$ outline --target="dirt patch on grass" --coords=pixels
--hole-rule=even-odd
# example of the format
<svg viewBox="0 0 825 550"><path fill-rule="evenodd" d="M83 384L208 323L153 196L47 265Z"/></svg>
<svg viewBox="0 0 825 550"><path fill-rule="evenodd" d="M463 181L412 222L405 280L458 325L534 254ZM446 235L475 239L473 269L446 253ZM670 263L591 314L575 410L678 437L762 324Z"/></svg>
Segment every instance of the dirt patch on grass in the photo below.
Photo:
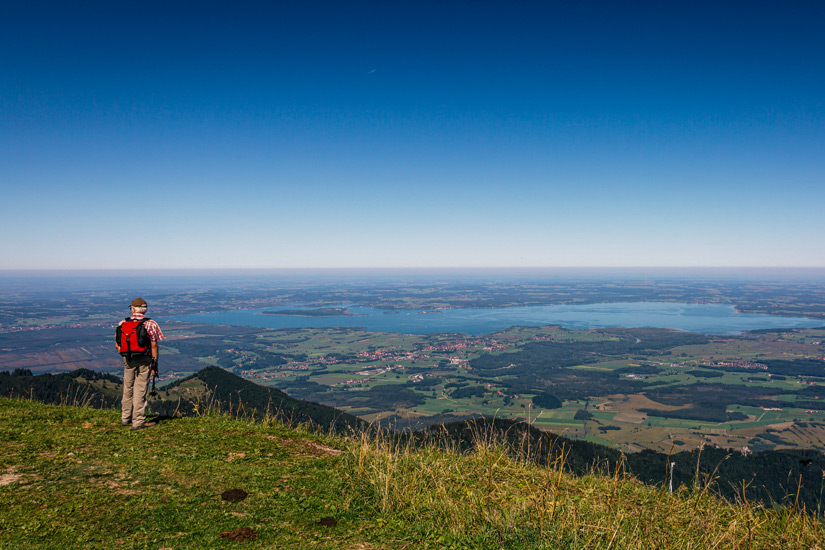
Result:
<svg viewBox="0 0 825 550"><path fill-rule="evenodd" d="M339 456L343 451L313 440L292 438L278 438L274 436L267 436L267 439L275 440L293 455L300 456L313 456L317 457L326 456Z"/></svg>
<svg viewBox="0 0 825 550"><path fill-rule="evenodd" d="M12 473L7 473L0 475L0 486L4 486L9 485L18 481L22 479L22 475L11 472Z"/></svg>
<svg viewBox="0 0 825 550"><path fill-rule="evenodd" d="M307 447L312 449L320 455L324 455L337 456L343 453L341 450L331 447L315 441L307 440Z"/></svg>
<svg viewBox="0 0 825 550"><path fill-rule="evenodd" d="M91 484L97 486L102 487L120 495L134 495L143 492L131 487L135 485L139 482L127 479L125 475L121 473L117 473L105 478L98 478L90 481Z"/></svg>
<svg viewBox="0 0 825 550"><path fill-rule="evenodd" d="M141 493L138 490L129 488L128 486L125 486L118 482L113 480L109 480L97 484L108 489L117 494L122 495L135 495Z"/></svg>

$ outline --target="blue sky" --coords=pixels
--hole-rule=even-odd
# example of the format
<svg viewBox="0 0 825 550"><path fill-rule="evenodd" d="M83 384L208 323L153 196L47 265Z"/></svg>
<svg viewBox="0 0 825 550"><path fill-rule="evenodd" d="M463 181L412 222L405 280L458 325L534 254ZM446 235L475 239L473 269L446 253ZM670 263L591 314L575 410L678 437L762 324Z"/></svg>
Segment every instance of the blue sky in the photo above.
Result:
<svg viewBox="0 0 825 550"><path fill-rule="evenodd" d="M819 2L169 2L24 2L0 3L0 269L573 266L825 266L825 39L825 3Z"/></svg>

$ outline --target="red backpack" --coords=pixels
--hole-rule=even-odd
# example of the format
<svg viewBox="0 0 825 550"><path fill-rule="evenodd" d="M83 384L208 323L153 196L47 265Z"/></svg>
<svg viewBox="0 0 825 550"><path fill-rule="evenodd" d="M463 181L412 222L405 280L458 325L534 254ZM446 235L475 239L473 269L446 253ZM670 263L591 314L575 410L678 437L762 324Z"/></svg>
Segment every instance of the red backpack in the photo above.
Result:
<svg viewBox="0 0 825 550"><path fill-rule="evenodd" d="M148 356L151 355L151 342L147 331L143 324L150 318L144 318L137 320L128 317L117 327L115 336L118 349L121 355L130 359L134 357Z"/></svg>

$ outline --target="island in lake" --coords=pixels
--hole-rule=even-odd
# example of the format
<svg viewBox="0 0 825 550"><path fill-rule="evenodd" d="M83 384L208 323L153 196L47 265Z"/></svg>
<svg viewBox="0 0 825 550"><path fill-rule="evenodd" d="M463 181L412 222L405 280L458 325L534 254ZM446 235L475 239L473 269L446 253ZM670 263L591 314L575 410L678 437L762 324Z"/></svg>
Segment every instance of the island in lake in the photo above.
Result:
<svg viewBox="0 0 825 550"><path fill-rule="evenodd" d="M320 308L316 309L308 309L272 310L262 311L261 314L268 315L290 316L305 317L321 317L344 316L359 316L359 314L353 313L344 308Z"/></svg>

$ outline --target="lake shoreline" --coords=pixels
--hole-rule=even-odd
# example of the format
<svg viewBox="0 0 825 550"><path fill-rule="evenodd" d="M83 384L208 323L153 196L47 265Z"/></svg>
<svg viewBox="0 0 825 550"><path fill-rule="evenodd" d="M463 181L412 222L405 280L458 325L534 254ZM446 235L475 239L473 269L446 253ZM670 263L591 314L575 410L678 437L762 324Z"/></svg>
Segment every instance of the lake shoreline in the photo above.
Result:
<svg viewBox="0 0 825 550"><path fill-rule="evenodd" d="M214 324L249 326L274 329L299 328L360 328L370 332L389 332L406 334L462 333L472 335L490 334L513 326L542 326L555 325L577 330L619 327L636 328L643 327L664 328L705 334L726 335L738 335L750 330L816 328L823 325L822 320L803 317L779 316L739 312L735 306L728 304L707 304L672 302L603 302L588 304L571 304L540 306L509 306L501 308L441 308L436 315L426 314L437 310L410 310L387 316L385 310L361 306L311 309L305 304L286 305L273 314L271 309L241 310L174 316L167 320Z"/></svg>

